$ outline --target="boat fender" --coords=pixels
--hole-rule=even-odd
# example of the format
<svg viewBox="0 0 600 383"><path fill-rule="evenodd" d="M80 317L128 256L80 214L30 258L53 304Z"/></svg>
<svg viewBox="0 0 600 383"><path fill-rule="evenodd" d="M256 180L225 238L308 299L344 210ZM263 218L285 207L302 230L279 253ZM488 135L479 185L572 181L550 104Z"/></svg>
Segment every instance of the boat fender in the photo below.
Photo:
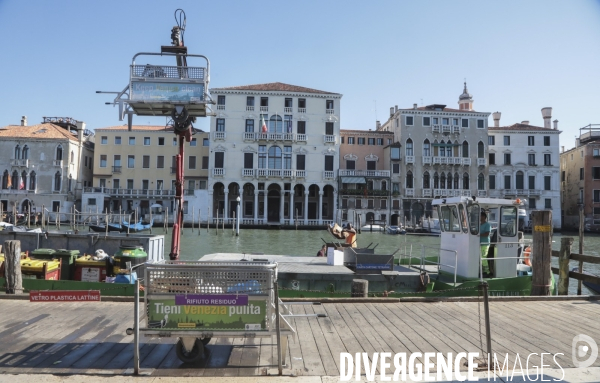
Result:
<svg viewBox="0 0 600 383"><path fill-rule="evenodd" d="M422 271L420 274L420 285L418 291L426 291L426 288L427 286L430 282L430 277L426 271Z"/></svg>
<svg viewBox="0 0 600 383"><path fill-rule="evenodd" d="M524 249L523 254L524 261L523 259L524 264L529 265L527 266L532 266L531 261L531 248L532 247L528 246Z"/></svg>

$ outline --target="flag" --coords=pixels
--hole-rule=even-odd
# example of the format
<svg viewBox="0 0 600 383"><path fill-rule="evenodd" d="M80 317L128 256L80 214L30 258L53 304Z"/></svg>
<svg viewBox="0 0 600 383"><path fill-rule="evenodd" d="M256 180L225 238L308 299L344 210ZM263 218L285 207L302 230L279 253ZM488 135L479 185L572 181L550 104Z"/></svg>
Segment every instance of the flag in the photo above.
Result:
<svg viewBox="0 0 600 383"><path fill-rule="evenodd" d="M264 119L264 116L261 116L261 129L262 133L266 133L268 131L267 126Z"/></svg>
<svg viewBox="0 0 600 383"><path fill-rule="evenodd" d="M7 181L7 189L10 189L12 186L12 176L11 178L10 174L6 177L8 178Z"/></svg>

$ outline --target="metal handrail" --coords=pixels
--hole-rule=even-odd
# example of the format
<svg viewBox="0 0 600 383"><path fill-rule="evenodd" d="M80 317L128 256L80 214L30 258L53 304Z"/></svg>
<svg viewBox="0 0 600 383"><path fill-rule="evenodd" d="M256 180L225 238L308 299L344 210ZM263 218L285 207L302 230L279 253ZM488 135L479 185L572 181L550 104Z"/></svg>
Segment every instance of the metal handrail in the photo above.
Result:
<svg viewBox="0 0 600 383"><path fill-rule="evenodd" d="M424 263L426 262L438 265L438 273L439 271L439 266L443 266L450 267L454 269L454 286L456 286L457 275L458 259L457 250L444 249L440 248L436 248L422 245L421 264L420 266L421 270L424 268ZM442 251L453 252L455 256L455 262L454 266L450 265L442 264L438 262L429 261L425 259L425 248L436 249Z"/></svg>

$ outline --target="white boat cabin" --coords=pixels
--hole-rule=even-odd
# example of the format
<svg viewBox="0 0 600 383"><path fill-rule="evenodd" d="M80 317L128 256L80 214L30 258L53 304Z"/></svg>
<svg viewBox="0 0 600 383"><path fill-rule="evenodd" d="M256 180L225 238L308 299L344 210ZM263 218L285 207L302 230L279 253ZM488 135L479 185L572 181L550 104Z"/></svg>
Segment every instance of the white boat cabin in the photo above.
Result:
<svg viewBox="0 0 600 383"><path fill-rule="evenodd" d="M496 227L492 221L497 220L497 226L496 235L492 236L493 228L490 234L490 240L495 247L494 254L494 278L508 278L517 276L517 264L522 237L518 231L518 211L522 201L505 199L465 197L455 197L433 200L432 205L436 208L440 222L441 234L440 255L441 271L469 279L477 279L480 275L480 215L482 210L487 213L489 222L492 228Z"/></svg>

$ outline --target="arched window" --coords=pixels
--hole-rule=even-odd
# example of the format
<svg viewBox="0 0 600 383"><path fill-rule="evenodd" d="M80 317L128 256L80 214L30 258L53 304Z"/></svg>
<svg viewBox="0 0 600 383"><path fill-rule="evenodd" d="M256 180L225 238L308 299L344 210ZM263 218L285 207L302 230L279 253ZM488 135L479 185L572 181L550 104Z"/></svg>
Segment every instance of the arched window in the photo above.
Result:
<svg viewBox="0 0 600 383"><path fill-rule="evenodd" d="M469 156L469 146L467 141L465 140L462 145L462 157L464 158L468 158Z"/></svg>
<svg viewBox="0 0 600 383"><path fill-rule="evenodd" d="M19 175L17 171L15 169L12 174L11 184L12 182L11 189L15 190L19 188L19 182L18 184L19 176Z"/></svg>
<svg viewBox="0 0 600 383"><path fill-rule="evenodd" d="M35 190L36 188L36 175L35 171L33 171L30 173L29 182L29 190Z"/></svg>
<svg viewBox="0 0 600 383"><path fill-rule="evenodd" d="M70 163L72 163L73 165L74 161L74 151L71 151L70 156Z"/></svg>
<svg viewBox="0 0 600 383"><path fill-rule="evenodd" d="M485 179L483 174L481 172L478 176L478 190L485 190Z"/></svg>
<svg viewBox="0 0 600 383"><path fill-rule="evenodd" d="M268 155L268 168L271 169L281 169L282 167L282 152L280 147L276 146L273 146L269 148Z"/></svg>
<svg viewBox="0 0 600 383"><path fill-rule="evenodd" d="M433 144L433 156L439 156L439 145L436 139Z"/></svg>
<svg viewBox="0 0 600 383"><path fill-rule="evenodd" d="M423 189L430 189L430 174L426 171L423 175Z"/></svg>
<svg viewBox="0 0 600 383"><path fill-rule="evenodd" d="M456 139L453 145L453 157L459 157L461 156L460 152L461 148L461 146Z"/></svg>
<svg viewBox="0 0 600 383"><path fill-rule="evenodd" d="M435 172L434 175L433 180L434 178L434 184L433 188L435 189L439 189L439 176L437 172Z"/></svg>
<svg viewBox="0 0 600 383"><path fill-rule="evenodd" d="M406 188L411 189L413 188L413 176L412 171L408 171L406 177Z"/></svg>
<svg viewBox="0 0 600 383"><path fill-rule="evenodd" d="M412 139L408 138L406 142L406 155L408 156L412 156L414 155L413 148L413 144Z"/></svg>
<svg viewBox="0 0 600 383"><path fill-rule="evenodd" d="M516 189L521 190L525 189L524 188L524 175L522 171L517 171L516 176Z"/></svg>
<svg viewBox="0 0 600 383"><path fill-rule="evenodd" d="M442 140L439 147L439 156L441 157L445 157L446 155L446 151L445 142Z"/></svg>
<svg viewBox="0 0 600 383"><path fill-rule="evenodd" d="M269 132L274 133L282 133L283 131L283 121L281 116L279 115L273 115L270 117L269 126Z"/></svg>
<svg viewBox="0 0 600 383"><path fill-rule="evenodd" d="M440 179L440 189L445 189L446 187L446 177L444 173L442 173Z"/></svg>
<svg viewBox="0 0 600 383"><path fill-rule="evenodd" d="M16 159L20 159L21 155L21 149L19 145L16 145L14 154L14 158Z"/></svg>
<svg viewBox="0 0 600 383"><path fill-rule="evenodd" d="M55 173L54 180L54 191L60 191L61 189L61 180L62 182L60 171L58 171Z"/></svg>
<svg viewBox="0 0 600 383"><path fill-rule="evenodd" d="M8 170L5 170L3 174L2 181L2 189L8 189L8 186L9 174Z"/></svg>
<svg viewBox="0 0 600 383"><path fill-rule="evenodd" d="M431 155L430 146L430 141L427 139L426 138L423 144L423 156L429 156Z"/></svg>
<svg viewBox="0 0 600 383"><path fill-rule="evenodd" d="M452 189L453 187L453 182L452 184L453 178L453 177L451 173L448 173L447 180L447 189Z"/></svg>
<svg viewBox="0 0 600 383"><path fill-rule="evenodd" d="M23 149L22 150L22 159L28 159L29 153L29 149L27 145L24 145Z"/></svg>
<svg viewBox="0 0 600 383"><path fill-rule="evenodd" d="M73 175L69 174L68 181L68 191L72 191L72 176Z"/></svg>
<svg viewBox="0 0 600 383"><path fill-rule="evenodd" d="M25 190L27 186L27 173L26 171L22 171L21 176L21 181L19 185L19 189L21 190Z"/></svg>
<svg viewBox="0 0 600 383"><path fill-rule="evenodd" d="M484 158L485 154L485 149L484 145L482 141L479 141L478 146L478 158Z"/></svg>
<svg viewBox="0 0 600 383"><path fill-rule="evenodd" d="M55 160L59 161L63 159L63 152L62 145L58 145L56 149L56 155Z"/></svg>
<svg viewBox="0 0 600 383"><path fill-rule="evenodd" d="M454 175L454 180L453 178L454 185L453 189L460 189L460 178L458 173L456 172Z"/></svg>
<svg viewBox="0 0 600 383"><path fill-rule="evenodd" d="M465 172L463 175L463 189L468 190L470 189L469 182L469 174Z"/></svg>
<svg viewBox="0 0 600 383"><path fill-rule="evenodd" d="M450 140L448 140L446 151L447 158L448 157L452 157L453 155L453 146Z"/></svg>

